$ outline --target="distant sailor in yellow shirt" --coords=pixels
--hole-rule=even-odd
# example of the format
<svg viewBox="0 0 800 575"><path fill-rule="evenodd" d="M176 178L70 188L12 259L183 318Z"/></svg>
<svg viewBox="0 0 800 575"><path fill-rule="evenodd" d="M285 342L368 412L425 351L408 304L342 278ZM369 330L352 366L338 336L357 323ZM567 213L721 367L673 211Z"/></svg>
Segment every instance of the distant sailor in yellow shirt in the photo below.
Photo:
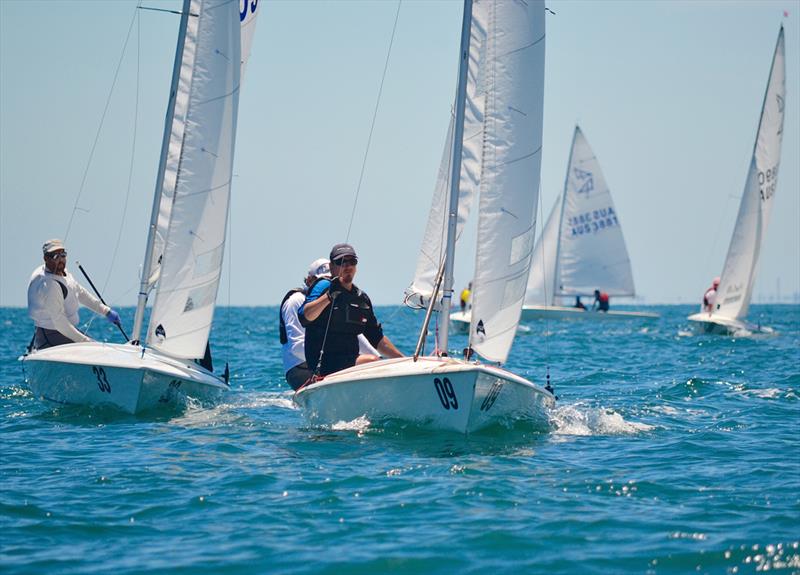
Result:
<svg viewBox="0 0 800 575"><path fill-rule="evenodd" d="M470 281L468 286L461 291L460 297L460 301L461 311L464 312L470 300L471 294L471 289L472 285Z"/></svg>

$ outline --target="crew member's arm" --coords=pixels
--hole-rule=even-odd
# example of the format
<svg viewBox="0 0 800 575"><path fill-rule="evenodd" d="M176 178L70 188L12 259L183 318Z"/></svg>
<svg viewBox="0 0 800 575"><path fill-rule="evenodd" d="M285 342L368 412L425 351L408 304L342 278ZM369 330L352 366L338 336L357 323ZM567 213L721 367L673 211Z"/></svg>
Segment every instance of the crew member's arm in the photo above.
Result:
<svg viewBox="0 0 800 575"><path fill-rule="evenodd" d="M111 309L111 308L105 305L97 298L89 292L82 286L76 282L77 288L77 293L78 301L84 306L90 309L99 315L106 316Z"/></svg>
<svg viewBox="0 0 800 575"><path fill-rule="evenodd" d="M369 304L369 311L367 325L366 323L364 334L369 342L380 352L383 357L394 358L405 357L383 333L381 324L378 323L373 311L373 307L367 296Z"/></svg>
<svg viewBox="0 0 800 575"><path fill-rule="evenodd" d="M391 358L404 357L404 356L394 345L385 334L376 347L380 352L382 356Z"/></svg>
<svg viewBox="0 0 800 575"><path fill-rule="evenodd" d="M304 336L305 332L299 320L298 311L303 302L295 302L293 298L289 298L284 304L281 310L285 326L288 341L293 346L302 345L304 341Z"/></svg>
<svg viewBox="0 0 800 575"><path fill-rule="evenodd" d="M74 342L84 342L93 341L92 339L76 329L67 317L64 308L64 299L62 290L58 284L57 280L49 280L44 284L42 296L44 299L44 306L50 317L52 324L58 332Z"/></svg>
<svg viewBox="0 0 800 575"><path fill-rule="evenodd" d="M298 314L301 318L301 324L305 319L305 322L312 322L317 319L331 302L331 300L328 296L326 291L330 286L330 281L326 280L320 280L314 286L306 298L304 303L299 310Z"/></svg>

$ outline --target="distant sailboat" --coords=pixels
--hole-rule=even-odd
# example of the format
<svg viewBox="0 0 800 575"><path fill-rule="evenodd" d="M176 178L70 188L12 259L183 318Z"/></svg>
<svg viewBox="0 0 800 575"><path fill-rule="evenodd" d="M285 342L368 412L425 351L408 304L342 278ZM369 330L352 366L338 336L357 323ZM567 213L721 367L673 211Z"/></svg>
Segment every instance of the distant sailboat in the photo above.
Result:
<svg viewBox="0 0 800 575"><path fill-rule="evenodd" d="M254 30L256 3L246 2L241 12L239 0L184 0L161 154L137 309L131 344L115 344L96 342L76 343L32 351L21 358L28 383L36 395L61 404L109 404L132 414L170 401L182 394L201 399L214 398L228 388L227 375L221 377L198 364L206 355L223 260L237 120L240 81ZM148 295L155 289L155 299L144 344L139 341Z"/></svg>
<svg viewBox="0 0 800 575"><path fill-rule="evenodd" d="M707 333L730 334L745 331L772 331L767 328L753 325L745 321L749 308L761 247L767 228L776 190L780 161L784 116L784 106L786 93L785 78L784 31L781 25L773 57L753 151L743 194L734 230L717 291L716 301L711 311L702 311L688 317L697 330Z"/></svg>
<svg viewBox="0 0 800 575"><path fill-rule="evenodd" d="M591 297L597 288L613 297L635 296L635 291L631 266L617 211L597 160L580 128L576 125L574 133L563 193L557 199L534 250L530 273L521 318L525 320L540 318L565 319L639 319L658 318L656 313L612 310L607 312L593 313L583 309L559 304L565 297L574 300L576 296ZM470 311L451 313L451 322L464 332L471 318Z"/></svg>
<svg viewBox="0 0 800 575"><path fill-rule="evenodd" d="M558 304L566 298L574 300L576 296L592 298L596 288L612 297L634 297L635 290L631 265L618 213L598 161L581 129L576 125L563 193L557 200L534 252L532 267L522 313L523 320L540 317L594 319L632 319L657 318L659 314L616 310L600 313L588 313L578 308Z"/></svg>
<svg viewBox="0 0 800 575"><path fill-rule="evenodd" d="M432 429L470 432L492 425L528 422L540 428L548 426L548 409L556 401L551 391L497 366L447 356L447 321L440 328L439 347L432 356L421 356L428 323L436 305L446 317L453 291L453 266L458 223L466 217L472 199L480 190L476 271L473 283L473 328L470 333L470 347L489 362L505 362L516 331L530 265L541 161L544 68L545 10L543 1L503 2L465 0L464 5L456 111L449 130L448 140L415 278L407 298L428 308L415 356L360 365L329 375L296 391L295 400L312 423L329 424L365 416L372 422L396 418Z"/></svg>

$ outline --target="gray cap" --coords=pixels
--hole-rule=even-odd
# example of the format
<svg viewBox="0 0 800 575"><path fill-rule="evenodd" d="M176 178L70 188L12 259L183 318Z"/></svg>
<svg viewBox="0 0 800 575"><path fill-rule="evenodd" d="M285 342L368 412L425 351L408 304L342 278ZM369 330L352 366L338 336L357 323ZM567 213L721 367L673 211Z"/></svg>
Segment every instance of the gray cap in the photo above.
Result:
<svg viewBox="0 0 800 575"><path fill-rule="evenodd" d="M42 247L43 253L45 255L58 250L64 250L65 248L62 240L58 239L50 239L45 242Z"/></svg>
<svg viewBox="0 0 800 575"><path fill-rule="evenodd" d="M343 257L348 256L357 257L356 253L353 247L349 244L344 243L340 243L333 246L330 253L330 260L332 261L337 260Z"/></svg>

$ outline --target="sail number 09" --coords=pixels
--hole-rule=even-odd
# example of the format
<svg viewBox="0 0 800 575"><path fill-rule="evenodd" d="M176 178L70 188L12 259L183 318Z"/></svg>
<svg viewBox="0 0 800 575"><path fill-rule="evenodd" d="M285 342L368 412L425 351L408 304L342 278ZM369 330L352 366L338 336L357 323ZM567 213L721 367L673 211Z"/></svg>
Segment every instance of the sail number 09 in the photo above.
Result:
<svg viewBox="0 0 800 575"><path fill-rule="evenodd" d="M446 377L441 379L436 377L434 380L434 385L438 396L443 407L448 410L452 408L454 410L458 410L458 401L451 381Z"/></svg>

